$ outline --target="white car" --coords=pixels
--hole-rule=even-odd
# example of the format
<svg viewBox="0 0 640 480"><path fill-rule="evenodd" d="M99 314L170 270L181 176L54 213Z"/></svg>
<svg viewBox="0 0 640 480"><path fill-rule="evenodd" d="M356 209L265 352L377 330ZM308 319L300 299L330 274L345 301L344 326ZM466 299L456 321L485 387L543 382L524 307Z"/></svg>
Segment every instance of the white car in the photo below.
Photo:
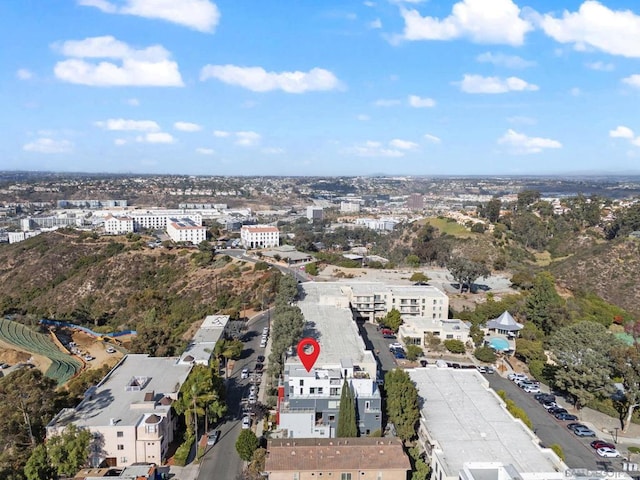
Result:
<svg viewBox="0 0 640 480"><path fill-rule="evenodd" d="M247 379L249 376L249 372L248 368L246 368L242 370L241 375L241 379Z"/></svg>
<svg viewBox="0 0 640 480"><path fill-rule="evenodd" d="M251 426L251 419L249 416L245 416L242 421L242 429L249 429Z"/></svg>
<svg viewBox="0 0 640 480"><path fill-rule="evenodd" d="M522 373L511 373L507 375L507 377L508 379L513 381L520 380L524 380L528 379L527 375Z"/></svg>
<svg viewBox="0 0 640 480"><path fill-rule="evenodd" d="M110 346L106 349L106 353L111 354L115 353L116 352L115 348L114 348Z"/></svg>
<svg viewBox="0 0 640 480"><path fill-rule="evenodd" d="M612 458L621 457L621 454L615 449L614 449L607 447L601 447L596 450L596 452L599 456L603 457Z"/></svg>
<svg viewBox="0 0 640 480"><path fill-rule="evenodd" d="M265 348L267 344L267 340L266 338L262 338L260 343L260 347L263 348Z"/></svg>
<svg viewBox="0 0 640 480"><path fill-rule="evenodd" d="M397 342L389 345L389 349L391 350L396 349L404 349L404 347L401 343L397 343Z"/></svg>
<svg viewBox="0 0 640 480"><path fill-rule="evenodd" d="M248 398L249 404L255 404L256 402L256 396L252 394Z"/></svg>
<svg viewBox="0 0 640 480"><path fill-rule="evenodd" d="M262 333L264 335L268 335L269 333L269 329L268 327L264 327Z"/></svg>
<svg viewBox="0 0 640 480"><path fill-rule="evenodd" d="M539 386L532 385L528 385L523 388L523 390L527 393L539 393L541 392Z"/></svg>

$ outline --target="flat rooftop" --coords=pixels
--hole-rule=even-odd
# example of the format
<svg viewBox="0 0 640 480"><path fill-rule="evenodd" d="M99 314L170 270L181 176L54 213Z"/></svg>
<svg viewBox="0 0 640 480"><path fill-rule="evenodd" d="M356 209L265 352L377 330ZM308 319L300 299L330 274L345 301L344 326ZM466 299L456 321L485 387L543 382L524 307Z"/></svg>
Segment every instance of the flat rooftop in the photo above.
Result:
<svg viewBox="0 0 640 480"><path fill-rule="evenodd" d="M355 296L369 296L382 293L390 293L398 297L410 297L433 296L448 298L444 292L433 286L427 285L390 285L380 282L342 282L341 284L350 288Z"/></svg>
<svg viewBox="0 0 640 480"><path fill-rule="evenodd" d="M75 409L65 409L50 422L49 426L65 426L72 423L80 427L109 426L112 419L116 419L118 425L135 426L147 414L166 410L170 408L170 404L157 403L165 396L176 399L180 388L192 368L191 364L179 364L177 357L151 357L146 354L127 354ZM155 401L145 400L145 396L152 393ZM126 388L133 383L138 384L138 388Z"/></svg>
<svg viewBox="0 0 640 480"><path fill-rule="evenodd" d="M431 439L435 441L442 453L437 454L445 470L445 476L457 476L466 462L496 462L513 465L520 472L557 472L559 466L551 451L539 447L537 437L525 426L516 420L509 414L500 398L490 389L487 381L475 370L470 370L429 367L407 370L417 387L420 396L423 400L421 415Z"/></svg>
<svg viewBox="0 0 640 480"><path fill-rule="evenodd" d="M209 315L203 321L200 327L180 357L180 361L188 363L192 361L205 364L208 363L216 344L222 336L229 321L229 315Z"/></svg>
<svg viewBox="0 0 640 480"><path fill-rule="evenodd" d="M316 363L317 368L336 366L340 366L341 360L351 359L354 365L363 362L375 362L372 353L366 349L364 342L360 336L346 297L341 290L345 283L325 282L306 282L301 284L302 295L298 305L302 312L306 322L303 334L304 337L311 337L320 343L320 354Z"/></svg>

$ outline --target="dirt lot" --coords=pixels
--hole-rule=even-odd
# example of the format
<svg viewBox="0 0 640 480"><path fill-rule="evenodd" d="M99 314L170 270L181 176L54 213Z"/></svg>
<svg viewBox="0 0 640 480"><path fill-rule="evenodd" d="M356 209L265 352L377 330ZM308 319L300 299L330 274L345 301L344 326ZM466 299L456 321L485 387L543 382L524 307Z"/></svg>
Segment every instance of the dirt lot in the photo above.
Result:
<svg viewBox="0 0 640 480"><path fill-rule="evenodd" d="M46 357L39 355L37 355L18 349L14 346L0 340L0 363L7 363L12 366L16 364L30 362L43 372L47 370L51 364L51 360Z"/></svg>
<svg viewBox="0 0 640 480"><path fill-rule="evenodd" d="M95 359L87 362L80 356L76 357L81 360L85 363L86 368L93 369L99 368L105 364L113 366L122 358L123 354L118 347L106 342L99 340L92 336L80 331L74 331L71 336L72 339L80 350L83 355L87 353ZM106 351L109 346L114 346L116 352L111 354Z"/></svg>

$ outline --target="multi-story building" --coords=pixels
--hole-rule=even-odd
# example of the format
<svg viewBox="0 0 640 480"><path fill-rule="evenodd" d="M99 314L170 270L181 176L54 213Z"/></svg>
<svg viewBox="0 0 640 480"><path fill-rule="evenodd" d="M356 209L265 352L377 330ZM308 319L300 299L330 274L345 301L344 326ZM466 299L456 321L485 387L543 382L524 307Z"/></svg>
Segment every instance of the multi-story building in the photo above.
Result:
<svg viewBox="0 0 640 480"><path fill-rule="evenodd" d="M278 426L290 438L325 437L335 437L338 421L340 400L343 384L350 388L355 400L360 435L367 435L381 428L382 405L380 392L376 380L378 375L376 360L360 336L347 298L341 290L341 284L307 282L301 285L303 292L302 299L298 303L306 321L304 336L317 339L320 345L320 353L313 368L308 372L295 355L286 359L283 379L278 392Z"/></svg>
<svg viewBox="0 0 640 480"><path fill-rule="evenodd" d="M105 463L109 466L125 466L140 462L161 464L166 460L169 447L177 427L177 418L171 404L178 398L179 392L192 367L193 363L180 363L176 357L151 357L145 354L128 354L102 380L98 385L89 389L78 406L61 410L47 426L47 437L58 434L71 424L91 431L93 438L90 448L90 463L95 466Z"/></svg>
<svg viewBox="0 0 640 480"><path fill-rule="evenodd" d="M424 209L424 196L419 193L413 193L408 196L407 201L407 209L415 211L420 211Z"/></svg>
<svg viewBox="0 0 640 480"><path fill-rule="evenodd" d="M286 439L270 440L267 445L267 452L265 470L268 480L315 480L326 477L336 480L406 480L411 465L399 438L365 438L317 439Z"/></svg>
<svg viewBox="0 0 640 480"><path fill-rule="evenodd" d="M398 331L398 336L407 344L417 345L423 348L429 346L429 337L432 336L441 340L457 339L465 343L470 339L470 324L458 319L437 319L425 317L410 317L405 317L404 322L400 327Z"/></svg>
<svg viewBox="0 0 640 480"><path fill-rule="evenodd" d="M392 231L399 222L398 220L389 218L359 218L354 222L358 226L362 226L375 231L385 232Z"/></svg>
<svg viewBox="0 0 640 480"><path fill-rule="evenodd" d="M392 286L381 283L367 282L353 282L341 284L343 293L347 297L356 317L371 321L384 316L393 309L398 310L402 316L412 316L429 318L437 320L445 320L448 316L449 300L446 294L433 286L425 285L400 285Z"/></svg>
<svg viewBox="0 0 640 480"><path fill-rule="evenodd" d="M340 212L343 213L356 213L360 212L360 203L358 202L341 201L340 206Z"/></svg>
<svg viewBox="0 0 640 480"><path fill-rule="evenodd" d="M319 221L323 220L323 209L322 207L312 206L307 206L306 210L306 214L307 218L308 219L312 221Z"/></svg>
<svg viewBox="0 0 640 480"><path fill-rule="evenodd" d="M541 447L540 441L532 431L508 412L505 403L490 387L488 381L475 370L427 367L407 371L416 385L422 404L417 441L427 456L433 478L439 480L478 480L490 478L533 480L544 478L554 480L563 479L568 471L566 464L550 449Z"/></svg>
<svg viewBox="0 0 640 480"><path fill-rule="evenodd" d="M106 234L120 235L128 233L134 232L134 222L132 217L124 216L117 217L110 215L105 218L104 229Z"/></svg>
<svg viewBox="0 0 640 480"><path fill-rule="evenodd" d="M201 226L188 218L170 218L167 224L166 230L169 237L175 242L189 242L195 245L197 245L206 240L206 227Z"/></svg>
<svg viewBox="0 0 640 480"><path fill-rule="evenodd" d="M280 239L280 233L277 227L268 225L246 225L241 228L241 242L244 248L248 249L259 248L271 248L279 245Z"/></svg>

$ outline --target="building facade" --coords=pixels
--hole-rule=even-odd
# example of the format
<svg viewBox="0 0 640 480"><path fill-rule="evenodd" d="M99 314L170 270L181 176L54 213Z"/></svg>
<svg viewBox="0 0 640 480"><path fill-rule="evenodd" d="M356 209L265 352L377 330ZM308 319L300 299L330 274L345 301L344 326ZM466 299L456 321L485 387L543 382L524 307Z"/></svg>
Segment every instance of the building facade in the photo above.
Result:
<svg viewBox="0 0 640 480"><path fill-rule="evenodd" d="M169 237L175 242L188 242L197 245L206 240L206 228L197 224L192 220L188 218L172 218L168 221L166 230Z"/></svg>
<svg viewBox="0 0 640 480"><path fill-rule="evenodd" d="M308 220L313 221L322 221L323 219L323 208L321 207L311 206L307 206L306 211L306 215Z"/></svg>
<svg viewBox="0 0 640 480"><path fill-rule="evenodd" d="M277 227L266 225L246 225L241 228L241 242L244 248L248 249L259 248L271 248L279 245L280 241L280 233Z"/></svg>
<svg viewBox="0 0 640 480"><path fill-rule="evenodd" d="M422 349L428 347L430 337L434 337L440 339L441 341L453 339L459 340L465 343L470 339L470 324L458 319L439 319L420 317L405 317L404 322L400 327L398 331L398 336L407 344L419 345Z"/></svg>
<svg viewBox="0 0 640 480"><path fill-rule="evenodd" d="M106 234L110 234L117 235L121 235L134 232L134 223L132 218L127 216L118 217L110 215L105 218L104 228Z"/></svg>

